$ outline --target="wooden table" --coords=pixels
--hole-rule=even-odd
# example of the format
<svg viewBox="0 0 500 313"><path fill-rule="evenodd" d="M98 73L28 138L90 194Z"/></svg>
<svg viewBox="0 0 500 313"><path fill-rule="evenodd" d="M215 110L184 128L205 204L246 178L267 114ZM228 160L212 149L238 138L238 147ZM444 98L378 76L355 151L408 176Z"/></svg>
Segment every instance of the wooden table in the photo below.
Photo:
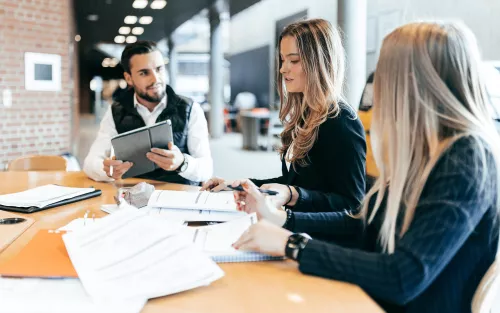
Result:
<svg viewBox="0 0 500 313"><path fill-rule="evenodd" d="M243 263L235 264L220 264L226 276L210 285L178 294L150 300L142 311L146 313L161 312L229 312L288 312L383 312L372 299L357 286L345 283L304 275L298 271L296 263L291 261ZM94 187L103 190L103 196L28 215L37 220L29 229L0 254L0 263L19 252L40 229L56 229L83 215L87 209L99 217L108 215L100 210L100 205L113 203L113 197L118 187L132 186L140 181L136 179L129 179L114 183L97 183L87 178L82 172L0 172L0 194L16 192L51 183L75 187ZM195 188L188 186L150 181L158 189L187 190Z"/></svg>

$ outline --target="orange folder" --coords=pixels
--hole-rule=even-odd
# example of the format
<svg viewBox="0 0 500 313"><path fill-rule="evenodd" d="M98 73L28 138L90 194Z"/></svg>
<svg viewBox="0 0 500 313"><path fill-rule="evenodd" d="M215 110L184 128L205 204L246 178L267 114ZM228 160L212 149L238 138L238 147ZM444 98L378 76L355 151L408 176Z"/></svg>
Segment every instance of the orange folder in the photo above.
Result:
<svg viewBox="0 0 500 313"><path fill-rule="evenodd" d="M27 245L23 248L19 254L0 264L0 276L19 277L40 277L45 278L78 277L77 273L72 264L61 236L66 232L50 232L47 230L42 230L37 233Z"/></svg>

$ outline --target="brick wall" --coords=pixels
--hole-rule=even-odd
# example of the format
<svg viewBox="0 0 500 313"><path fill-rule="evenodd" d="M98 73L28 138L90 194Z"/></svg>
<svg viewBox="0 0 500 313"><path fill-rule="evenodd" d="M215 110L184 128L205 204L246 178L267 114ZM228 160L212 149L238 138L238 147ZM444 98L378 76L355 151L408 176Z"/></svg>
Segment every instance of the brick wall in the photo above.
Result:
<svg viewBox="0 0 500 313"><path fill-rule="evenodd" d="M31 154L59 154L63 152L71 151L73 111L71 105L77 107L73 81L70 76L70 65L75 55L70 52L70 44L74 44L73 23L71 0L0 0L0 170L11 160L19 156ZM33 91L25 89L24 76L24 52L47 53L61 55L61 91ZM12 107L5 107L2 102L2 94L4 90L10 90L12 94ZM78 64L73 62L72 75L79 72L75 68Z"/></svg>

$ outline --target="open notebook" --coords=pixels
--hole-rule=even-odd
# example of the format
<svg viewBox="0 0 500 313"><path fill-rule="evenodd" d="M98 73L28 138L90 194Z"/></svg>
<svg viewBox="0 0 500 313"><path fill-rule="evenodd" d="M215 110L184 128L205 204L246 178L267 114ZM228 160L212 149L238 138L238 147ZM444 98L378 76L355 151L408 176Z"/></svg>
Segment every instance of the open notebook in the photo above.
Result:
<svg viewBox="0 0 500 313"><path fill-rule="evenodd" d="M97 190L93 188L81 188L67 187L50 184L42 186L16 193L0 195L0 209L2 210L19 212L24 213L31 213L83 200L101 195L101 190Z"/></svg>
<svg viewBox="0 0 500 313"><path fill-rule="evenodd" d="M147 206L151 207L173 209L187 209L202 210L225 211L237 212L234 197L232 192L217 192L219 193L204 191L183 191L161 190L155 190L151 196Z"/></svg>
<svg viewBox="0 0 500 313"><path fill-rule="evenodd" d="M249 227L257 221L256 213L253 213L228 222L214 225L197 227L189 227L186 231L193 237L193 242L197 245L217 263L250 262L272 260L281 260L285 258L281 257L276 257L256 252L244 251L240 251L233 248L232 245Z"/></svg>

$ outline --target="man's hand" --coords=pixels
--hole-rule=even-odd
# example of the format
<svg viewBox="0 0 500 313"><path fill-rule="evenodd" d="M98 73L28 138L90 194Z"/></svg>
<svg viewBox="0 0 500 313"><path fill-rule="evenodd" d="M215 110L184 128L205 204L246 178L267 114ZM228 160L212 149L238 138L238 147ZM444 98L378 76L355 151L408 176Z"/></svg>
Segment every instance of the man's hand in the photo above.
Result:
<svg viewBox="0 0 500 313"><path fill-rule="evenodd" d="M133 162L124 162L120 160L116 160L114 156L112 159L108 158L106 158L103 162L103 169L108 177L115 178L113 179L118 180L133 166ZM111 172L111 167L113 168L112 173Z"/></svg>
<svg viewBox="0 0 500 313"><path fill-rule="evenodd" d="M171 141L168 145L169 150L162 149L156 148L152 148L151 151L146 154L147 158L152 161L157 165L164 170L169 171L174 171L178 169L180 165L184 162L184 156L177 146L175 146Z"/></svg>

